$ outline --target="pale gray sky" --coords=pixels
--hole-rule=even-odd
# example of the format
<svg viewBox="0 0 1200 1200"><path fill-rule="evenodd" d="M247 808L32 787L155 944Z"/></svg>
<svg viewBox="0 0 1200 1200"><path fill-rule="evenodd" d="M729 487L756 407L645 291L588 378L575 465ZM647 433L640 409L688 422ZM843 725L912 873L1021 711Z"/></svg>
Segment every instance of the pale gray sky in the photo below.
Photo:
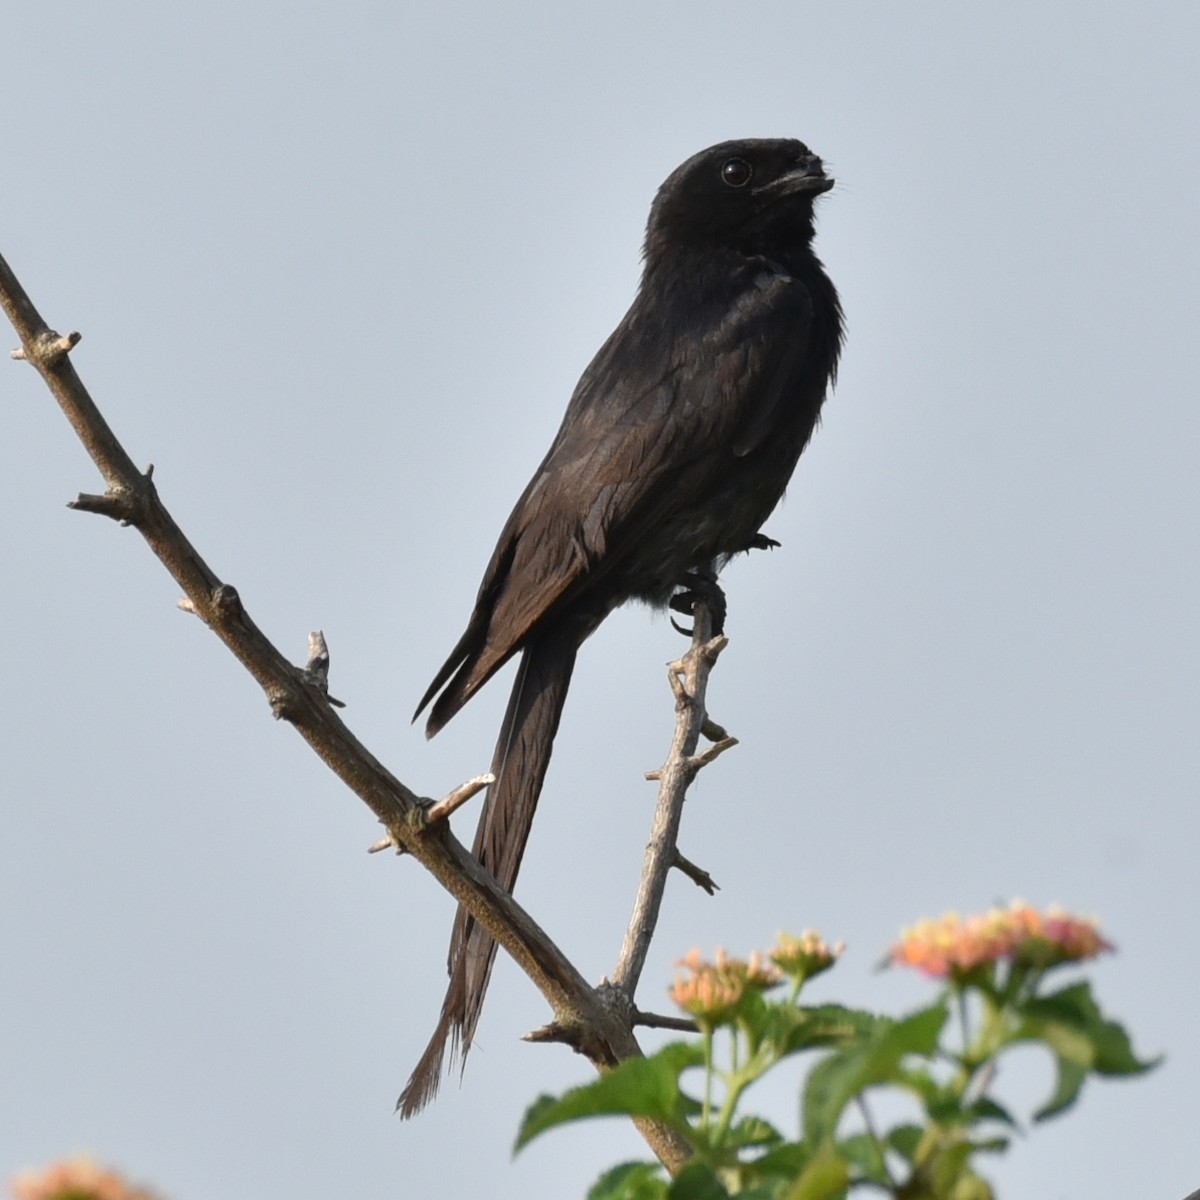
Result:
<svg viewBox="0 0 1200 1200"><path fill-rule="evenodd" d="M693 151L731 136L800 136L827 159L840 184L820 205L818 248L844 296L850 332L840 384L785 503L766 528L784 545L728 572L731 646L713 681L711 710L743 743L705 774L687 810L683 847L723 885L715 900L674 884L641 996L650 1007L690 946L764 947L780 927L816 926L851 949L819 994L897 1011L929 995L920 980L872 968L901 925L951 907L972 911L1016 895L1097 915L1121 951L1092 970L1101 999L1166 1066L1145 1080L1089 1086L1076 1111L1031 1135L990 1169L1003 1200L1180 1197L1198 1185L1196 967L1190 939L1200 794L1200 593L1197 371L1200 9L1180 4L444 4L113 3L14 7L0 49L6 159L2 249L52 325L84 331L74 362L137 461L154 463L163 499L270 636L299 660L310 628L325 629L349 723L414 789L436 795L486 766L508 683L498 679L432 744L407 719L460 630L501 522L552 435L577 376L633 296L644 215L661 178ZM134 533L62 507L97 478L32 370L2 366L6 671L0 727L7 780L0 854L0 1174L86 1149L183 1200L447 1195L579 1197L604 1167L645 1150L616 1122L552 1134L510 1163L508 1149L527 1102L589 1076L581 1059L518 1041L547 1011L515 969L501 962L466 1078L415 1123L400 1124L391 1107L436 1018L452 905L414 863L363 853L378 832L368 812L327 774L202 625L175 610L176 588ZM518 892L591 978L614 965L654 799L641 773L661 761L672 717L662 664L683 646L662 617L621 612L584 649ZM1050 1086L1050 1065L1031 1051L1003 1073L999 1092L1027 1114ZM777 1122L792 1119L794 1080L760 1098Z"/></svg>

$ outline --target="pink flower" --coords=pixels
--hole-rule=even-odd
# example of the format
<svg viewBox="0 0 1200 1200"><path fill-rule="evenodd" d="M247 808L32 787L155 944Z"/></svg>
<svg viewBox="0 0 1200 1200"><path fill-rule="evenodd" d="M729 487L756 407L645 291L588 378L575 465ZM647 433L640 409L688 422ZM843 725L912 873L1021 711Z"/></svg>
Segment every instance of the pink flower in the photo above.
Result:
<svg viewBox="0 0 1200 1200"><path fill-rule="evenodd" d="M1046 966L1065 961L1081 961L1115 949L1100 933L1094 921L1074 916L1053 905L1043 916L1040 931L1017 948L1016 958L1020 961Z"/></svg>
<svg viewBox="0 0 1200 1200"><path fill-rule="evenodd" d="M1005 959L1025 965L1049 966L1061 962L1087 959L1114 948L1100 934L1095 923L1052 907L1043 914L1018 900L1006 909L995 908L983 914L964 918L951 911L937 920L923 920L903 931L900 942L892 948L890 958L894 964L914 966L935 977L964 973L978 966L989 965Z"/></svg>

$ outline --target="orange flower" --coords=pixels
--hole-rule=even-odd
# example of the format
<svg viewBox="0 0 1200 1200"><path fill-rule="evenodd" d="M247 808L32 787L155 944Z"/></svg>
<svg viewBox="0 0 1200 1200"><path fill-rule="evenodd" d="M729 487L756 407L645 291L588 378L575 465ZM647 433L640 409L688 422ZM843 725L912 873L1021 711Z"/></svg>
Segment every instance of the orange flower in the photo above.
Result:
<svg viewBox="0 0 1200 1200"><path fill-rule="evenodd" d="M891 949L891 962L915 967L934 977L943 977L1007 959L1022 964L1048 966L1061 962L1088 959L1113 948L1100 934L1095 923L1052 907L1043 914L1018 900L1006 909L996 908L966 919L951 911L937 920L923 920L903 931L900 942Z"/></svg>
<svg viewBox="0 0 1200 1200"><path fill-rule="evenodd" d="M687 968L689 975L677 975L668 995L675 1004L704 1024L717 1025L731 1021L749 990L761 991L780 983L780 972L755 951L747 960L729 958L723 949L718 949L715 963L705 962L696 948L675 965Z"/></svg>
<svg viewBox="0 0 1200 1200"><path fill-rule="evenodd" d="M85 1156L53 1164L42 1171L23 1171L12 1180L12 1189L15 1200L159 1200L152 1192L131 1185L115 1172L101 1167Z"/></svg>

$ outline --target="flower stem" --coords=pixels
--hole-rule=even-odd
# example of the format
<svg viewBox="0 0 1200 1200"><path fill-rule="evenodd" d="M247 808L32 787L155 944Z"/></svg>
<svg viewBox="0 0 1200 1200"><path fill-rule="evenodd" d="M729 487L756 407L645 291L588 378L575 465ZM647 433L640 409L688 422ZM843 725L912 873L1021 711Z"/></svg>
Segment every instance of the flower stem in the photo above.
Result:
<svg viewBox="0 0 1200 1200"><path fill-rule="evenodd" d="M710 1121L713 1077L713 1028L705 1021L702 1026L705 1078L701 1120L701 1128L707 1132Z"/></svg>

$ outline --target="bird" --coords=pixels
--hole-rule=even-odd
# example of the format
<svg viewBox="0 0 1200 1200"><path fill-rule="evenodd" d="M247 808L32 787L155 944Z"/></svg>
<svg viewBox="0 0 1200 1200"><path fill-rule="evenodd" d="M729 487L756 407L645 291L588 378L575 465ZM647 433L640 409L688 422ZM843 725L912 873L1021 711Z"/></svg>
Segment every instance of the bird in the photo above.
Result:
<svg viewBox="0 0 1200 1200"><path fill-rule="evenodd" d="M824 399L835 382L845 325L837 290L813 250L815 200L835 185L820 158L798 139L727 140L693 155L667 177L652 202L643 247L642 277L631 307L582 374L551 446L512 510L488 563L466 629L419 702L413 721L428 709L426 735L433 737L507 661L520 655L473 847L477 859L511 892L518 873L579 648L611 611L632 600L663 608L681 591L704 598L717 595L716 574L733 555L772 543L759 530L777 505L817 424ZM396 1105L405 1118L422 1109L437 1092L447 1048L465 1066L497 950L494 940L460 907L448 952L449 986L435 1032Z"/></svg>

